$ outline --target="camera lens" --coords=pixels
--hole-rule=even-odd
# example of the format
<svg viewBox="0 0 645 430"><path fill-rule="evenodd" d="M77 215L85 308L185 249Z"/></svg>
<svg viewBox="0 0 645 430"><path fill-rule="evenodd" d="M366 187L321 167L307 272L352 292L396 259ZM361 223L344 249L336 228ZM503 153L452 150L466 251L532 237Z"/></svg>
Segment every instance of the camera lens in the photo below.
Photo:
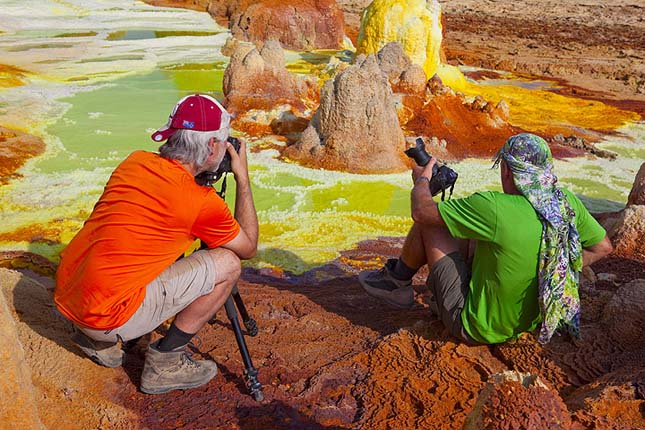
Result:
<svg viewBox="0 0 645 430"><path fill-rule="evenodd" d="M427 165L432 157L425 151L425 145L422 138L417 138L415 142L416 142L416 146L405 150L405 154L409 157L414 159L417 165L422 166Z"/></svg>

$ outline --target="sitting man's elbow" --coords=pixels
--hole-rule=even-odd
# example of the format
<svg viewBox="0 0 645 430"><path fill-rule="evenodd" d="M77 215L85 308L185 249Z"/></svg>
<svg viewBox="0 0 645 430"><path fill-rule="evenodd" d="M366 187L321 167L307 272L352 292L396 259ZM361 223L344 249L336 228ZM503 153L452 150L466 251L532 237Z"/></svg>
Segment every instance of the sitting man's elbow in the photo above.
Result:
<svg viewBox="0 0 645 430"><path fill-rule="evenodd" d="M604 256L608 255L614 251L614 248L611 242L607 236L603 244L603 252Z"/></svg>
<svg viewBox="0 0 645 430"><path fill-rule="evenodd" d="M414 222L420 224L422 224L424 219L425 219L423 211L417 209L413 209L411 213L411 216Z"/></svg>

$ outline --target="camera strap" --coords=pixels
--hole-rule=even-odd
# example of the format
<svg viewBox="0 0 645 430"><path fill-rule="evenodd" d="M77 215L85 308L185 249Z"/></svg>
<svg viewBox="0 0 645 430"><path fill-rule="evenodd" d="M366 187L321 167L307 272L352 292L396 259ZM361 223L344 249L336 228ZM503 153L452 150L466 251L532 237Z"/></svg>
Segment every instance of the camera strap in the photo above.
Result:
<svg viewBox="0 0 645 430"><path fill-rule="evenodd" d="M225 200L226 191L227 187L227 173L224 173L224 177L223 178L221 187L219 192L216 191L219 196L223 199Z"/></svg>
<svg viewBox="0 0 645 430"><path fill-rule="evenodd" d="M454 187L454 183L453 183L450 188L450 192L448 198L448 200L450 200L453 193ZM442 189L441 200L444 201L445 199L445 188Z"/></svg>

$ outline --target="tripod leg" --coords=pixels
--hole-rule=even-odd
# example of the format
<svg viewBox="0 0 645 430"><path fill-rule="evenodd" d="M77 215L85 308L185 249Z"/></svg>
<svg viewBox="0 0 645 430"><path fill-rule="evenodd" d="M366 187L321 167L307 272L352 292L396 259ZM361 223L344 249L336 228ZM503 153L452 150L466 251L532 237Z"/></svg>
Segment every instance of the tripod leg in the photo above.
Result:
<svg viewBox="0 0 645 430"><path fill-rule="evenodd" d="M258 334L258 330L257 325L255 320L249 316L238 290L237 284L232 289L232 296L239 311L242 318L243 323L249 335L254 337Z"/></svg>
<svg viewBox="0 0 645 430"><path fill-rule="evenodd" d="M225 303L225 309L232 326L245 368L245 378L246 384L253 398L257 401L262 401L263 399L262 384L257 380L258 371L254 368L238 319L234 301L232 296L230 296Z"/></svg>

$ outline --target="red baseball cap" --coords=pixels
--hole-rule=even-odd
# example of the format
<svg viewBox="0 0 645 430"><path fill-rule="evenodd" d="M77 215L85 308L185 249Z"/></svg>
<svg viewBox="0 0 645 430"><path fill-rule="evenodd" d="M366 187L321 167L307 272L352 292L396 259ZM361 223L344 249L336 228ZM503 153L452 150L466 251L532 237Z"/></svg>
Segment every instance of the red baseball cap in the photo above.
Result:
<svg viewBox="0 0 645 430"><path fill-rule="evenodd" d="M166 140L179 129L188 129L198 131L216 131L220 130L222 122L222 116L228 114L221 104L216 100L208 95L200 94L183 97L175 106L170 114L168 122L161 128L151 135L152 140L159 142Z"/></svg>

